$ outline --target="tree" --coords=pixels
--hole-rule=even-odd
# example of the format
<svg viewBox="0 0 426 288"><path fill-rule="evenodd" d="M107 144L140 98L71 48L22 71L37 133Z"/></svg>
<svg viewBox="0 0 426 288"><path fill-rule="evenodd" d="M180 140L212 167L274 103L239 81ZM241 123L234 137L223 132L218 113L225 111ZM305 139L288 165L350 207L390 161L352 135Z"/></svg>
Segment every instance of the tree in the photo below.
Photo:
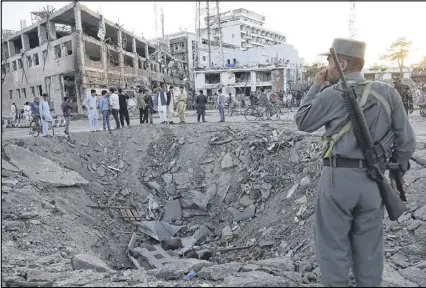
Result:
<svg viewBox="0 0 426 288"><path fill-rule="evenodd" d="M412 50L411 45L412 47L412 42L407 40L406 37L401 37L394 41L391 45L389 49L388 47L388 53L381 56L380 60L396 61L399 67L400 71L401 78L403 78L403 75L404 61Z"/></svg>
<svg viewBox="0 0 426 288"><path fill-rule="evenodd" d="M325 64L320 62L316 62L311 65L306 65L304 66L306 73L305 71L305 76L307 80L309 85L313 83L316 74L323 69L326 68Z"/></svg>
<svg viewBox="0 0 426 288"><path fill-rule="evenodd" d="M377 71L384 71L389 68L385 65L379 65L376 63L368 68L370 69L368 70Z"/></svg>

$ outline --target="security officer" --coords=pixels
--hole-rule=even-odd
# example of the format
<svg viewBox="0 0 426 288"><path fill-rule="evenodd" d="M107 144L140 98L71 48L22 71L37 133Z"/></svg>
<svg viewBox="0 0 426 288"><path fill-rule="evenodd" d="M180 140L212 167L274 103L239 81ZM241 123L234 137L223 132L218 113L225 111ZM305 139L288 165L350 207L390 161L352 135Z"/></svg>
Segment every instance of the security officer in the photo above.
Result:
<svg viewBox="0 0 426 288"><path fill-rule="evenodd" d="M407 115L412 113L413 111L413 99L411 91L408 85L404 84L401 83L401 78L398 76L394 76L393 79L394 87L398 92L400 95L402 99L403 105L406 111Z"/></svg>
<svg viewBox="0 0 426 288"><path fill-rule="evenodd" d="M363 152L357 143L339 87L340 81L321 90L327 78L331 83L340 78L333 59L327 52L329 64L327 68L317 73L314 83L304 99L294 118L300 131L313 132L325 125L323 163L323 167L319 185L316 212L315 238L316 254L322 277L322 283L327 286L348 286L349 278L349 270L351 265L357 286L377 286L381 284L383 268L383 229L384 207L377 184L367 176ZM409 160L415 149L415 136L404 109L401 98L397 91L386 83L366 81L360 73L364 65L365 43L349 39L335 39L333 45L344 73L350 85L353 85L374 141L379 141L384 147L386 154L383 158L390 156L399 163L404 172L409 169ZM395 139L389 144L384 143L390 139ZM393 134L394 138L387 136Z"/></svg>

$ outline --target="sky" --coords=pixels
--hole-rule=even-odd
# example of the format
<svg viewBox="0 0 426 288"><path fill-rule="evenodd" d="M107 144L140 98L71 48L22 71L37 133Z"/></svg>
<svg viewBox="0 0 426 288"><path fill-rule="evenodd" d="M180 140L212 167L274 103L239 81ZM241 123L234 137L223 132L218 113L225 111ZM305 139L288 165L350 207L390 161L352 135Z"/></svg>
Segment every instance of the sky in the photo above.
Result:
<svg viewBox="0 0 426 288"><path fill-rule="evenodd" d="M327 60L317 54L328 51L334 38L349 38L349 22L350 2L263 2L220 2L220 11L224 12L233 9L244 8L266 16L265 27L287 34L287 43L293 45L299 52L299 56L304 58L306 63ZM424 31L424 20L426 8L426 2L355 2L356 20L355 25L358 35L355 39L367 42L366 61L366 68L376 63L397 68L397 64L380 60L380 56L385 53L393 41L404 36L413 42L413 51L406 61L407 65L420 62L426 55L426 39ZM139 35L143 34L146 39L152 39L161 35L161 30L155 31L154 2L123 2L79 2L90 9L101 13L109 20L123 24L124 28ZM161 27L160 20L160 8L163 7L165 21L164 26L165 34L175 33L184 30L195 32L195 18L196 2L157 2L157 11L158 27ZM26 19L27 26L31 25L30 11L38 11L48 4L58 9L71 2L2 2L2 29L20 30L20 20Z"/></svg>

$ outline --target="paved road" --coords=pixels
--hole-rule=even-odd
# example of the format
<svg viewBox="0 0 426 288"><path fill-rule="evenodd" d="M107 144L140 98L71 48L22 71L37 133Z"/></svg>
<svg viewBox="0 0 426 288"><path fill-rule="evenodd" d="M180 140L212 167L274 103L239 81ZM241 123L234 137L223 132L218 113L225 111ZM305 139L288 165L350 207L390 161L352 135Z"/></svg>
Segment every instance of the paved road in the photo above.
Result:
<svg viewBox="0 0 426 288"><path fill-rule="evenodd" d="M413 114L410 115L410 121L415 131L418 141L426 141L426 118L419 115L419 111L415 110ZM33 137L28 134L30 128L3 128L4 130L3 139L20 138L29 138ZM70 128L70 132L89 132L89 127L88 120L77 120L75 121L71 121ZM264 123L274 123L278 124L281 123L295 128L293 117L295 112L290 112L286 121L261 121ZM249 126L251 122L246 121L244 116L225 116L226 122L246 122ZM210 112L206 116L206 120L210 123L218 122L220 118L217 112L208 111ZM187 124L191 124L197 123L197 118L192 110L187 112L186 120ZM64 135L64 127L59 127L55 129L55 135L61 134ZM138 118L130 118L131 125L141 125ZM160 118L154 118L154 125L160 125ZM174 116L173 119L175 123L179 122L178 117ZM111 128L115 127L115 123L113 119L111 121ZM98 121L99 128L102 129L102 121ZM185 124L176 124L180 126ZM204 125L201 122L200 125Z"/></svg>
<svg viewBox="0 0 426 288"><path fill-rule="evenodd" d="M3 139L19 138L20 139L25 138L29 138L34 137L29 135L29 128L3 128L4 130ZM75 121L71 121L70 126L70 133L81 132L90 132L88 120L77 120ZM219 122L220 118L218 112L209 111L205 118L208 123L214 123ZM251 123L246 120L244 116L225 116L226 122L244 122ZM261 122L280 123L294 125L293 120L293 116L295 112L289 112L286 121L263 121ZM193 111L188 111L185 119L187 124L192 124L197 123L197 117L195 116ZM147 125L145 124L139 124L139 118L130 118L130 126L139 125ZM55 127L55 135L64 135L64 127ZM154 118L154 125L161 125L158 116ZM110 123L113 130L115 127L115 122L111 116ZM175 123L179 123L179 119L176 115L172 118ZM102 121L98 119L98 125L99 129L102 129ZM184 124L175 124L178 125L186 125ZM201 126L204 123L200 123Z"/></svg>

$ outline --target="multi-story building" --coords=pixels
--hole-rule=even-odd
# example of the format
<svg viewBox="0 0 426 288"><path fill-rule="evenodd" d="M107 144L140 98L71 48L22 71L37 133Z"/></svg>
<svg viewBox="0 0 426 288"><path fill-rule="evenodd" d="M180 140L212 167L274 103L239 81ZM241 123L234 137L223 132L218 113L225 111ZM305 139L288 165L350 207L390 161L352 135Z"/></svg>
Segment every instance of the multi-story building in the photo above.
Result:
<svg viewBox="0 0 426 288"><path fill-rule="evenodd" d="M21 109L26 101L31 102L35 96L39 96L43 93L47 93L50 98L51 108L55 109L55 113L61 113L60 106L65 95L74 100L77 112L82 112L81 103L92 88L123 87L134 85L149 80L151 85L161 85L164 76L167 82L184 83L179 79L172 80L167 64L172 60L171 55L163 55L161 61L151 61L150 57L156 50L154 46L99 14L90 10L77 2L73 2L36 23L2 39L2 114L9 114L13 101Z"/></svg>
<svg viewBox="0 0 426 288"><path fill-rule="evenodd" d="M203 93L208 96L215 94L220 87L226 94L231 93L234 95L241 94L249 96L251 92L260 92L262 88L272 91L285 91L287 87L286 82L287 73L285 67L271 67L257 68L254 67L250 68L240 68L221 70L216 70L194 71L195 85L196 91L203 90Z"/></svg>
<svg viewBox="0 0 426 288"><path fill-rule="evenodd" d="M210 24L210 29L211 37L215 38L219 38L219 23L218 18L220 18L220 23L222 35L222 41L229 44L240 47L243 50L255 47L262 47L282 44L287 42L287 37L285 34L268 29L264 27L266 17L243 8L232 10L219 14L219 17L215 15L210 16L210 19L204 18L206 27Z"/></svg>

